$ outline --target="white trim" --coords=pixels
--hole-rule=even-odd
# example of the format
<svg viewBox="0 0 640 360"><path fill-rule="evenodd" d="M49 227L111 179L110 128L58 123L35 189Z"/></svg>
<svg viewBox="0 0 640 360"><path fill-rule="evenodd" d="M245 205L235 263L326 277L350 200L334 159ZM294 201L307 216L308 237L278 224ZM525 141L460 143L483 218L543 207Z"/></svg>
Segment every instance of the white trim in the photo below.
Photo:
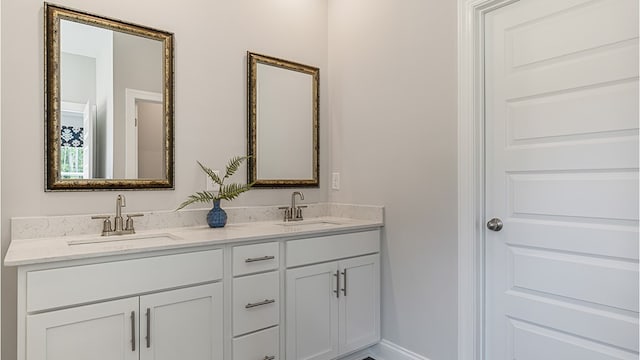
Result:
<svg viewBox="0 0 640 360"><path fill-rule="evenodd" d="M340 359L341 360L359 360L366 359L368 355L376 360L429 360L428 358L424 357L395 344L388 340L383 340L377 344L363 350Z"/></svg>
<svg viewBox="0 0 640 360"><path fill-rule="evenodd" d="M458 360L480 360L484 358L483 318L484 310L484 258L483 254L484 244L483 234L484 212L484 64L484 45L483 41L484 17L488 12L515 2L519 0L458 0L458 183Z"/></svg>
<svg viewBox="0 0 640 360"><path fill-rule="evenodd" d="M2 298L1 293L2 295L1 287L2 289L1 283L2 265L0 265L0 299ZM1 41L1 34L0 37L0 59L2 58L1 53L2 53L1 48L2 50ZM2 20L1 11L2 6L0 4L0 24L1 24L1 18ZM0 75L0 77L0 90L2 86L1 77ZM0 92L0 104L2 103L1 98L2 98L1 91ZM1 177L1 160L0 162L0 179ZM2 68L1 63L1 59L0 62L0 74ZM2 339L1 332L0 330L0 339ZM0 345L0 358L1 356L1 347ZM1 315L0 318L0 324L2 323L1 319ZM0 120L0 129L1 127L1 119ZM1 133L0 135L0 140L1 138ZM1 109L0 110L0 115L1 113ZM0 25L0 29L1 29L1 25ZM1 104L0 107L1 108ZM1 114L0 117L1 118Z"/></svg>
<svg viewBox="0 0 640 360"><path fill-rule="evenodd" d="M163 103L163 93L158 93L126 88L125 91L125 110L126 114L125 123L125 178L130 179L134 179L138 178L137 143L138 137L136 121L137 113L136 101L141 100L150 101L159 103Z"/></svg>
<svg viewBox="0 0 640 360"><path fill-rule="evenodd" d="M392 342L383 339L380 343L368 348L343 358L340 360L361 360L367 357L371 357L377 360L429 360L429 359L406 349Z"/></svg>

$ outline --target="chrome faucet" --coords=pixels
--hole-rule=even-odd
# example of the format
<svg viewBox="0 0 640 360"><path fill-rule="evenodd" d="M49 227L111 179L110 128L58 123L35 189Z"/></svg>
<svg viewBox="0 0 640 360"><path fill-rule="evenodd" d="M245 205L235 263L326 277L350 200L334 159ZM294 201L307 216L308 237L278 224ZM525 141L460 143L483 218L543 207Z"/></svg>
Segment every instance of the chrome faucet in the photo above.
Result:
<svg viewBox="0 0 640 360"><path fill-rule="evenodd" d="M126 205L126 200L124 196L125 195L118 195L116 199L116 211L114 219L115 227L114 231L118 232L124 230L123 223L123 219L121 213L122 208L127 206Z"/></svg>
<svg viewBox="0 0 640 360"><path fill-rule="evenodd" d="M116 210L114 220L114 229L111 225L110 215L104 215L92 216L92 219L103 219L103 225L102 236L133 234L135 233L133 218L143 216L143 214L126 214L127 218L126 223L123 219L122 214L122 208L126 206L126 200L124 195L118 195L116 199Z"/></svg>
<svg viewBox="0 0 640 360"><path fill-rule="evenodd" d="M298 191L294 191L291 196L291 207L279 207L279 209L284 210L284 215L283 219L285 222L290 221L299 221L303 220L302 209L308 207L304 205L302 206L296 206L296 195L300 196L300 200L304 200L304 194Z"/></svg>

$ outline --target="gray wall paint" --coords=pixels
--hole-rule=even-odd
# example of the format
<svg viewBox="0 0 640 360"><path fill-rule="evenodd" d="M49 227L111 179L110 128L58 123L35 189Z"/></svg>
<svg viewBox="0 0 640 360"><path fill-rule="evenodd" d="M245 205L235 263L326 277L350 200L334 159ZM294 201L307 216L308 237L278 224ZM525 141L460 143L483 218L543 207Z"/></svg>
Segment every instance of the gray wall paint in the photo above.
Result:
<svg viewBox="0 0 640 360"><path fill-rule="evenodd" d="M341 172L341 190L330 192L330 199L339 202L385 205L385 222L382 258L382 337L432 360L456 359L457 354L457 140L456 81L456 1L433 0L329 0L329 44L332 170Z"/></svg>
<svg viewBox="0 0 640 360"><path fill-rule="evenodd" d="M126 154L125 150L126 136L125 130L126 116L125 93L127 88L158 93L163 93L163 64L162 59L163 51L162 42L118 32L113 32L113 56L114 72L113 76L114 90L114 178L125 178L125 160Z"/></svg>
<svg viewBox="0 0 640 360"><path fill-rule="evenodd" d="M100 1L60 0L56 4L169 31L175 34L175 109L176 189L172 191L127 191L127 212L175 209L188 195L205 188L205 176L196 164L197 159L214 168L223 168L231 156L246 154L246 51L249 50L327 69L327 4L325 0L290 1L286 0L183 1L127 0ZM44 193L43 58L43 4L41 0L2 0L2 89L2 108L1 150L2 158L1 200L2 258L10 242L10 217L112 212L116 192ZM14 268L2 268L2 359L15 359L16 339L16 272ZM287 204L292 189L257 189L244 194L233 202L233 206ZM319 202L327 199L326 182L318 189L304 189L305 202ZM321 133L321 175L324 180L327 175L329 153L327 144L328 132ZM321 73L321 99L326 99L327 71ZM244 166L233 180L246 181ZM321 104L321 117L328 113L327 102ZM29 134L32 146L24 146L24 134ZM18 148L22 150L20 156L10 156ZM96 221L96 233L100 232L100 224Z"/></svg>
<svg viewBox="0 0 640 360"><path fill-rule="evenodd" d="M456 266L456 1L431 0L328 0L241 0L225 2L190 1L165 2L160 6L153 0L96 2L65 0L59 4L174 32L176 36L176 191L127 191L128 211L173 209L189 194L206 186L195 160L200 160L212 166L223 165L231 155L246 153L245 54L248 50L321 67L321 189L304 189L306 202L331 201L386 205L386 222L383 244L383 337L433 360L456 359ZM114 192L76 193L43 193L43 147L23 147L21 159L9 156L9 150L21 146L20 134L29 133L43 141L42 2L38 0L2 0L1 27L21 36L2 38L2 88L12 90L2 92L2 254L10 243L9 218L23 216L112 212ZM2 359L15 359L15 269L2 268ZM241 196L233 205L286 204L292 189L280 190L255 190ZM327 192L332 170L342 172L342 190Z"/></svg>
<svg viewBox="0 0 640 360"><path fill-rule="evenodd" d="M61 55L61 64L60 68L61 80L61 100L64 101L85 104L88 102L92 105L96 105L96 62L95 58L67 53L62 52Z"/></svg>

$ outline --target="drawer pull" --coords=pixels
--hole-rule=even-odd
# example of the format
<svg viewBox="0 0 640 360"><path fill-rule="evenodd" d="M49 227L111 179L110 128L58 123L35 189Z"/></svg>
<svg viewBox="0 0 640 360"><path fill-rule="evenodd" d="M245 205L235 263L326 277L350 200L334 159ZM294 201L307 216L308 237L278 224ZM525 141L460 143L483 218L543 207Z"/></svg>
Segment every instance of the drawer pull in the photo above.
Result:
<svg viewBox="0 0 640 360"><path fill-rule="evenodd" d="M245 262L248 263L262 261L271 260L275 259L275 256L262 256L264 257L250 258L245 259Z"/></svg>
<svg viewBox="0 0 640 360"><path fill-rule="evenodd" d="M149 348L151 347L151 328L150 330L151 324L151 312L150 308L147 308L146 313L147 330L146 341L146 347Z"/></svg>
<svg viewBox="0 0 640 360"><path fill-rule="evenodd" d="M135 326L135 311L132 311L130 315L131 325L132 332L131 333L131 350L135 352L136 351L136 347Z"/></svg>
<svg viewBox="0 0 640 360"><path fill-rule="evenodd" d="M347 270L346 267L342 273L343 277L343 287L342 289L344 296L347 296Z"/></svg>
<svg viewBox="0 0 640 360"><path fill-rule="evenodd" d="M263 360L275 360L275 356L265 356Z"/></svg>
<svg viewBox="0 0 640 360"><path fill-rule="evenodd" d="M265 305L273 303L275 303L275 299L265 299L265 300L260 302L254 303L249 303L244 307L247 309Z"/></svg>

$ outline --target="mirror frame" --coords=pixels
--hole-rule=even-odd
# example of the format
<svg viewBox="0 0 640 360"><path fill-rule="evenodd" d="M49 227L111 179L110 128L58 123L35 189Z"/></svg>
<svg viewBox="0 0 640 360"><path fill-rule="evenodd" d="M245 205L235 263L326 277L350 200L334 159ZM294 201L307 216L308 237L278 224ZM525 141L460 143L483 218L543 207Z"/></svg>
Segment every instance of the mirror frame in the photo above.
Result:
<svg viewBox="0 0 640 360"><path fill-rule="evenodd" d="M45 86L45 191L77 191L131 189L174 189L174 85L173 34L167 32L62 7L44 2L44 41L45 45L44 58L45 72L44 76ZM72 21L160 41L163 43L163 108L165 177L161 179L61 179L60 174L61 103L60 94L60 19Z"/></svg>
<svg viewBox="0 0 640 360"><path fill-rule="evenodd" d="M319 164L320 141L319 132L319 68L294 62L255 53L247 52L247 81L248 145L248 153L249 157L247 165L248 177L248 183L254 182L254 187L280 188L305 187L319 187L319 175L320 171ZM313 142L312 179L259 179L257 175L257 163L259 155L257 151L257 124L259 120L257 114L257 86L258 64L264 64L310 75L312 79L312 120L312 136Z"/></svg>

